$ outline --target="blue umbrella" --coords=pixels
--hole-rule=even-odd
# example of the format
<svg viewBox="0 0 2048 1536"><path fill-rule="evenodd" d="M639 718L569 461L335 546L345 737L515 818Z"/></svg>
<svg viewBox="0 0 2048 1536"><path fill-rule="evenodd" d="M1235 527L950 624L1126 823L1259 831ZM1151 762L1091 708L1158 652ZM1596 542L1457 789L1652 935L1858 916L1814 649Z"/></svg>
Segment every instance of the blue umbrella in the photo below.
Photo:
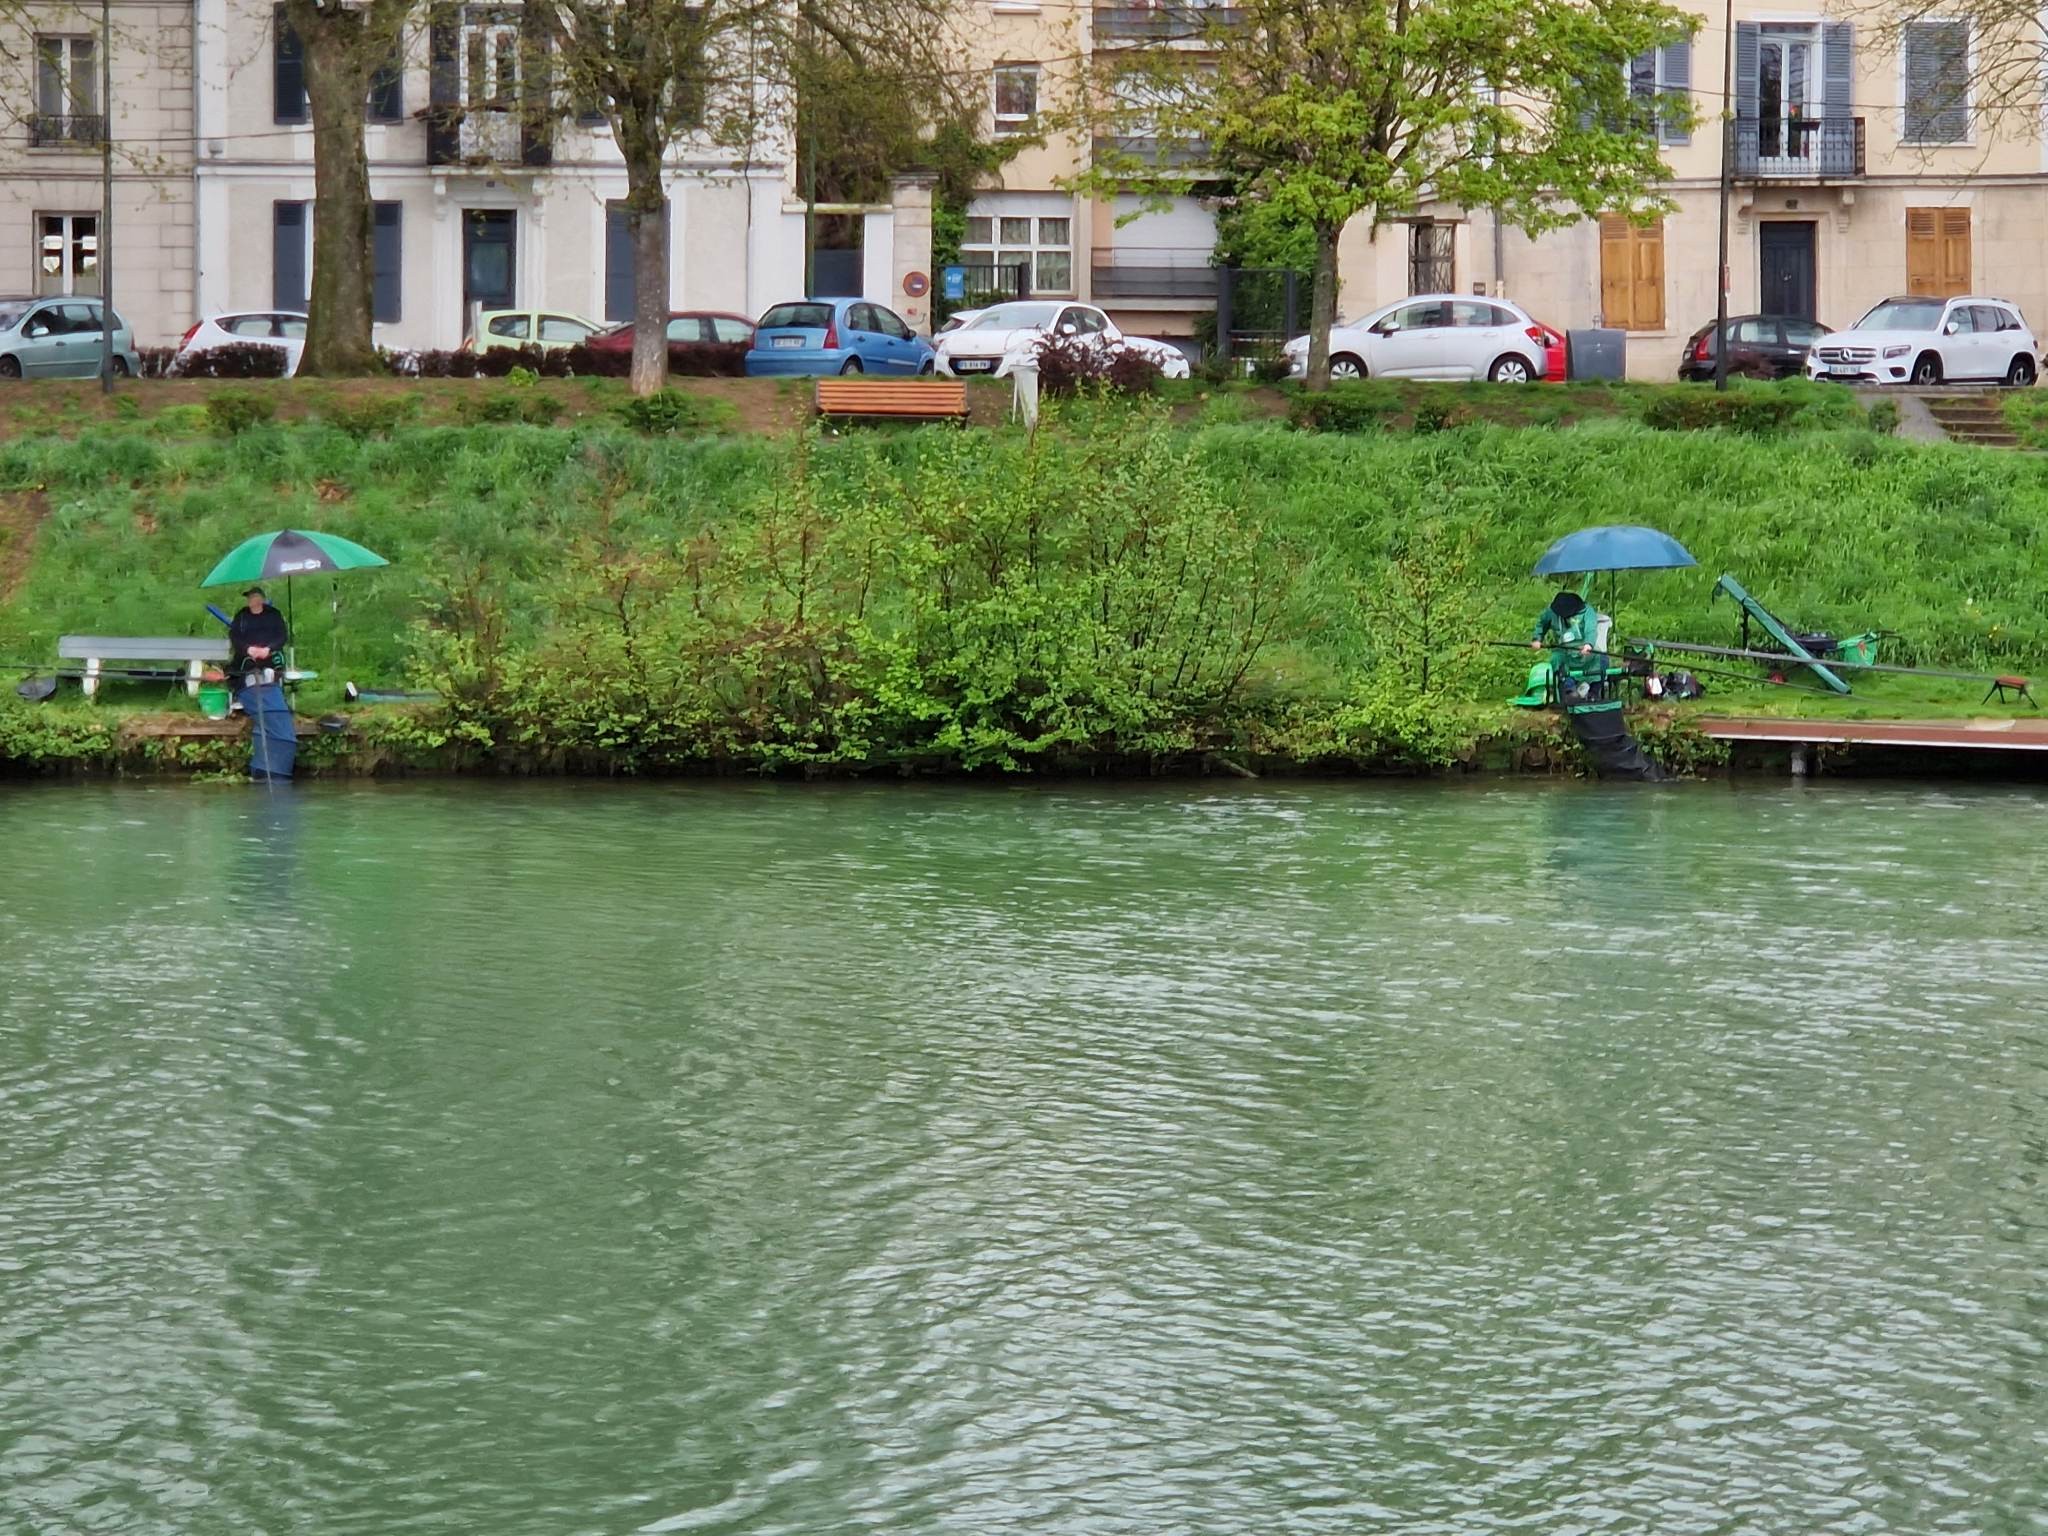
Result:
<svg viewBox="0 0 2048 1536"><path fill-rule="evenodd" d="M1536 575L1693 567L1698 562L1674 537L1641 525L1606 525L1583 529L1560 538L1548 548L1533 568Z"/></svg>

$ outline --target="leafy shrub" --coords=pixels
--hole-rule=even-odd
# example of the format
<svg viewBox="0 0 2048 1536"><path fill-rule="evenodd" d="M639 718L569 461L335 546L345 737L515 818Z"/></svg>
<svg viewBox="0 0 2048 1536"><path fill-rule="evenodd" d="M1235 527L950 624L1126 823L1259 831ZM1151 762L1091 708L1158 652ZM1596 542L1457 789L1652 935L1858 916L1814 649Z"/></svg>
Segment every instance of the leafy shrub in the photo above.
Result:
<svg viewBox="0 0 2048 1536"><path fill-rule="evenodd" d="M418 415L420 402L415 395L391 395L367 398L352 402L338 399L323 402L319 410L322 420L357 439L385 436Z"/></svg>
<svg viewBox="0 0 2048 1536"><path fill-rule="evenodd" d="M1282 353L1275 352L1254 358L1251 363L1250 376L1255 382L1265 385L1277 385L1289 377L1291 370L1290 360Z"/></svg>
<svg viewBox="0 0 2048 1536"><path fill-rule="evenodd" d="M1322 392L1305 392L1294 397L1289 406L1289 423L1299 430L1325 432L1363 432L1378 429L1394 411L1395 400L1384 391L1363 383L1335 383Z"/></svg>
<svg viewBox="0 0 2048 1536"><path fill-rule="evenodd" d="M1035 350L1040 392L1048 396L1071 396L1088 389L1140 396L1155 391L1164 374L1158 364L1131 347L1110 349L1090 344L1079 337L1048 333L1041 338Z"/></svg>
<svg viewBox="0 0 2048 1536"><path fill-rule="evenodd" d="M185 355L170 366L172 377L230 379L272 379L284 377L287 358L282 348L249 343L236 343L209 348Z"/></svg>
<svg viewBox="0 0 2048 1536"><path fill-rule="evenodd" d="M1900 419L1900 411L1896 401L1883 399L1870 406L1867 413L1867 424L1870 430L1881 435L1890 435L1896 432Z"/></svg>
<svg viewBox="0 0 2048 1536"><path fill-rule="evenodd" d="M393 373L426 378L503 377L507 378L626 377L630 374L631 352L578 345L544 350L536 347L496 348L484 352L432 350L391 355L387 361ZM745 345L736 343L672 343L669 348L670 373L682 377L744 376Z"/></svg>
<svg viewBox="0 0 2048 1536"><path fill-rule="evenodd" d="M1661 431L1689 431L1724 428L1751 435L1764 435L1783 430L1801 410L1805 401L1774 391L1748 389L1726 393L1692 389L1672 389L1651 398L1641 417L1646 425Z"/></svg>
<svg viewBox="0 0 2048 1536"><path fill-rule="evenodd" d="M503 390L461 396L457 402L457 417L466 425L523 423L533 425L551 425L561 413L562 403L551 396L536 392L525 393Z"/></svg>
<svg viewBox="0 0 2048 1536"><path fill-rule="evenodd" d="M1412 415L1412 430L1419 434L1430 434L1443 431L1462 423L1464 415L1453 404L1440 398L1428 397L1418 402Z"/></svg>
<svg viewBox="0 0 2048 1536"><path fill-rule="evenodd" d="M539 376L537 372L524 367L516 367L508 372L505 379L509 385L516 389L530 388L538 382Z"/></svg>
<svg viewBox="0 0 2048 1536"><path fill-rule="evenodd" d="M146 379L158 379L170 376L172 364L178 354L175 347L147 347L137 349L140 366L139 376Z"/></svg>
<svg viewBox="0 0 2048 1536"><path fill-rule="evenodd" d="M617 414L636 431L657 435L708 431L716 422L717 414L710 402L670 389L662 389L648 396L631 398L617 407Z"/></svg>
<svg viewBox="0 0 2048 1536"><path fill-rule="evenodd" d="M222 390L213 394L206 403L207 420L214 431L225 436L233 436L274 419L277 403L270 397L240 390Z"/></svg>

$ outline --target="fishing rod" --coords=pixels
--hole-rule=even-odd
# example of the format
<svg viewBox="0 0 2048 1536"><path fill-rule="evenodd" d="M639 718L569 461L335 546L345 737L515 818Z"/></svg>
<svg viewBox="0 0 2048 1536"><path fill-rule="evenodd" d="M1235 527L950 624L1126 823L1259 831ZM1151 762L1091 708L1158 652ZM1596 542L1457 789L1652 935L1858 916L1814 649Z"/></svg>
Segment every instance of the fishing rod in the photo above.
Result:
<svg viewBox="0 0 2048 1536"><path fill-rule="evenodd" d="M1691 666L1686 669L1696 674L1730 679L1754 685L1805 691L1829 697L1835 697L1831 690L1788 680L1776 680L1730 669L1707 666ZM1620 655L1590 647L1579 654L1626 663L1646 661L1645 657ZM1489 646L1527 651L1533 648L1528 641L1490 640L1483 643ZM1534 649L1561 649L1575 651L1579 648L1567 645L1560 647L1539 646Z"/></svg>
<svg viewBox="0 0 2048 1536"><path fill-rule="evenodd" d="M1801 665L1816 664L1830 669L1857 670L1978 682L1995 681L1995 674L1854 661L1815 654L1803 658L1789 653L1643 639L1630 642L1676 652Z"/></svg>

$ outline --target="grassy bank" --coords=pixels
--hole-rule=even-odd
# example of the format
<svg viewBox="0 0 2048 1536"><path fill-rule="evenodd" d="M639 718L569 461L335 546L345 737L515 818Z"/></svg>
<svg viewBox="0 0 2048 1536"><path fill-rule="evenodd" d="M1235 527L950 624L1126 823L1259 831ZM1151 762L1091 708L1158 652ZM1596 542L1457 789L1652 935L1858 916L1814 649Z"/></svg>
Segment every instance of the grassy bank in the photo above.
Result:
<svg viewBox="0 0 2048 1536"><path fill-rule="evenodd" d="M0 443L0 659L46 662L61 632L207 633L196 582L219 553L256 528L311 525L358 539L397 561L390 571L296 584L300 660L324 673L304 707L332 708L341 677L440 688L446 707L366 716L356 735L392 760L661 769L697 766L952 769L1155 765L1208 760L1373 765L1447 761L1489 732L1514 741L1530 724L1504 706L1529 658L1475 642L1523 634L1549 592L1528 568L1553 537L1589 523L1643 520L1681 537L1700 570L1619 578L1613 600L1621 634L1727 643L1735 621L1706 597L1722 569L1804 626L1901 631L1889 659L2022 671L2047 652L2047 465L2030 457L1902 444L1865 431L1846 395L1815 394L1805 428L1776 436L1652 431L1636 422L1643 402L1535 432L1461 416L1464 394L1444 389L1452 416L1346 434L1290 431L1248 391L1068 412L1033 441L1014 431L746 432L729 416L690 436L639 435L608 407L554 426L332 423L313 410L223 436L190 419L91 422ZM0 704L0 755L105 758L118 707L163 707L161 690L111 690L103 707ZM1973 709L1968 685L1873 679L1846 703L1712 679L1712 707L1916 715Z"/></svg>

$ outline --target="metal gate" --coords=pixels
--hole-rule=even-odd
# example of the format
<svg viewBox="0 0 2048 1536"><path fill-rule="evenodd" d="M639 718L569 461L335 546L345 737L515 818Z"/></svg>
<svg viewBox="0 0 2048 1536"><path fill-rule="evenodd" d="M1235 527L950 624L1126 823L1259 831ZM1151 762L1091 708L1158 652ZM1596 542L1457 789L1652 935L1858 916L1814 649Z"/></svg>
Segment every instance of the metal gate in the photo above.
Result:
<svg viewBox="0 0 2048 1536"><path fill-rule="evenodd" d="M941 269L939 288L934 304L934 325L939 325L960 310L985 308L997 303L1031 298L1029 261L1014 263L951 264Z"/></svg>
<svg viewBox="0 0 2048 1536"><path fill-rule="evenodd" d="M1217 271L1216 346L1222 360L1242 359L1247 364L1278 359L1286 342L1305 330L1305 308L1310 286L1306 275L1287 269L1253 269L1226 267Z"/></svg>
<svg viewBox="0 0 2048 1536"><path fill-rule="evenodd" d="M1409 293L1413 294L1448 293L1455 291L1455 223L1416 222L1410 225Z"/></svg>

